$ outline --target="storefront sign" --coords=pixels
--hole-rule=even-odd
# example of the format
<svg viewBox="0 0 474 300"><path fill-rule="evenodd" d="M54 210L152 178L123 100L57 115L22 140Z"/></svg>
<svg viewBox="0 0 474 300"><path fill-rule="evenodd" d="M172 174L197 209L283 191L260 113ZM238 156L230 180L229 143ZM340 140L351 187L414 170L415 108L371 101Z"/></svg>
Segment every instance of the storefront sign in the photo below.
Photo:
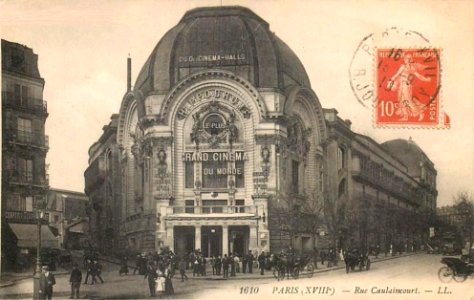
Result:
<svg viewBox="0 0 474 300"><path fill-rule="evenodd" d="M190 63L211 62L221 62L219 61L228 62L241 61L246 59L246 54L242 53L234 54L219 54L201 55L179 56L178 58L178 62L181 63Z"/></svg>
<svg viewBox="0 0 474 300"><path fill-rule="evenodd" d="M183 161L217 161L239 161L248 160L248 154L242 151L239 151L234 153L224 152L199 152L201 153L188 152L183 155Z"/></svg>

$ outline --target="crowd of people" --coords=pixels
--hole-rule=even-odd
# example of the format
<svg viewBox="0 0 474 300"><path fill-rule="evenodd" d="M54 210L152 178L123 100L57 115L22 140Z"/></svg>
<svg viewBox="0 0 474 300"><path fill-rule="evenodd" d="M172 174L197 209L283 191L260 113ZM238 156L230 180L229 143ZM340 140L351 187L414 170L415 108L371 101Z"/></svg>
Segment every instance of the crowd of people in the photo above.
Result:
<svg viewBox="0 0 474 300"><path fill-rule="evenodd" d="M187 254L178 255L167 248L159 252L137 253L133 255L125 254L121 256L119 274L123 276L130 274L141 275L147 280L150 296L154 297L158 292L168 295L174 295L174 290L172 280L178 269L181 281L185 282L192 271L192 277L199 277L211 275L226 278L235 277L240 273L253 273L255 268L259 270L260 275L264 275L266 270L275 270L278 261L282 261L281 257L290 258L286 260L291 262L293 257L297 256L291 247L290 247L277 254L266 252L255 253L250 250L245 254L233 253L212 256L208 258L198 249ZM70 277L71 291L71 298L79 298L79 292L81 284L92 284L104 283L102 276L102 267L96 252L86 252L83 261L83 268L86 272L84 282L82 282L83 277L78 265L74 264ZM328 268L337 264L338 260L343 260L340 256L343 252L332 247L320 250L315 247L309 257L315 268L319 267L317 263L326 264ZM50 289L45 288L43 292L47 298L52 290L52 284ZM134 260L134 267L129 266L130 260ZM378 253L380 248L368 249ZM46 283L52 281L44 279ZM133 271L128 272L131 267ZM52 277L47 273L48 278Z"/></svg>

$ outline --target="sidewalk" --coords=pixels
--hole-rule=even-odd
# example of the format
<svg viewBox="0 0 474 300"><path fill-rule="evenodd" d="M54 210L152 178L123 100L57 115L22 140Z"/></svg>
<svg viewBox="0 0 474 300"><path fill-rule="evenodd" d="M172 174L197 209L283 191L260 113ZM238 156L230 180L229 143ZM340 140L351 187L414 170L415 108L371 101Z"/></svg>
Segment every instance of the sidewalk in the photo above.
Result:
<svg viewBox="0 0 474 300"><path fill-rule="evenodd" d="M16 282L27 279L31 279L34 277L33 276L32 272L14 273L16 272L3 272L0 277L0 289L4 287L13 286ZM58 268L57 270L53 272L56 275L63 275L68 274L71 272L61 268Z"/></svg>
<svg viewBox="0 0 474 300"><path fill-rule="evenodd" d="M192 271L188 270L186 274L190 280L249 280L256 279L273 278L273 271L265 270L265 275L260 275L260 270L255 268L253 269L253 273L236 273L236 276L225 279L220 275L212 275L212 270L209 266L206 270L208 276L200 276L192 277ZM12 286L16 284L16 282L27 279L32 279L33 276L31 272L18 273L10 272L1 273L0 282L0 289L6 287ZM318 262L318 269L314 269L314 274L322 273L346 268L343 261L339 261L337 266L335 266L328 268L327 265L322 265ZM383 254L380 258L371 257L371 263L376 263L382 261L389 260L423 253L425 252L415 252L411 253L404 253L401 255L383 257ZM100 259L104 266L104 270L113 271L118 271L118 267L115 262L109 259L100 257ZM56 275L67 275L71 271L60 268L58 270L53 272ZM179 270L175 273L174 280L180 280ZM300 277L308 277L308 273L304 270L300 275ZM131 266L130 271L134 268Z"/></svg>

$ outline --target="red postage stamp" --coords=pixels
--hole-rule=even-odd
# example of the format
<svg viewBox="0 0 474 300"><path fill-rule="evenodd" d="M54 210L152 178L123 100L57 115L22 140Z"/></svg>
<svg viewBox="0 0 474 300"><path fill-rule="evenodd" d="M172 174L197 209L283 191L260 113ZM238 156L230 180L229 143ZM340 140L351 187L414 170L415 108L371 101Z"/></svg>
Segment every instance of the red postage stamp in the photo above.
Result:
<svg viewBox="0 0 474 300"><path fill-rule="evenodd" d="M376 54L376 92L375 121L376 125L406 125L435 126L438 124L440 109L439 101L440 91L440 50L420 48L402 49L391 48L389 49L377 49Z"/></svg>

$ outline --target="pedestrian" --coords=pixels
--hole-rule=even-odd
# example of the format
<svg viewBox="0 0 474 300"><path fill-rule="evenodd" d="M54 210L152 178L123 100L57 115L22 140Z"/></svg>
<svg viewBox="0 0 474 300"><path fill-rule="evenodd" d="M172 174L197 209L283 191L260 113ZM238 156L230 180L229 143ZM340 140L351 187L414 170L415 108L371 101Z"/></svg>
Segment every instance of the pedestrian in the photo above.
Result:
<svg viewBox="0 0 474 300"><path fill-rule="evenodd" d="M210 261L210 262L212 269L212 274L215 275L216 275L216 263L215 259L216 260L214 256L211 256Z"/></svg>
<svg viewBox="0 0 474 300"><path fill-rule="evenodd" d="M52 299L53 291L53 287L56 283L55 278L53 274L49 272L49 267L45 265L45 266L42 267L42 272L40 276L39 283L39 293L40 299Z"/></svg>
<svg viewBox="0 0 474 300"><path fill-rule="evenodd" d="M96 277L99 279L103 285L104 282L101 276L102 266L97 260L93 262L92 275L92 283L93 285L96 281Z"/></svg>
<svg viewBox="0 0 474 300"><path fill-rule="evenodd" d="M76 299L80 298L79 293L80 287L82 280L82 273L79 269L77 264L75 263L74 262L73 267L72 272L71 272L69 281L71 285L71 294L70 299Z"/></svg>
<svg viewBox="0 0 474 300"><path fill-rule="evenodd" d="M124 255L121 260L121 267L119 271L119 275L128 275L128 264L127 266L128 261L128 257L125 255ZM87 281L87 278L86 279Z"/></svg>
<svg viewBox="0 0 474 300"><path fill-rule="evenodd" d="M134 276L138 270L139 271L141 263L141 257L140 253L137 253L136 257L135 258L135 267L133 273Z"/></svg>
<svg viewBox="0 0 474 300"><path fill-rule="evenodd" d="M258 260L260 271L260 275L264 275L265 263L265 253L263 250L260 255L259 255L257 260Z"/></svg>
<svg viewBox="0 0 474 300"><path fill-rule="evenodd" d="M252 250L249 250L249 252L247 256L248 270L249 273L252 274L253 268L253 263L255 258L254 257L252 253Z"/></svg>
<svg viewBox="0 0 474 300"><path fill-rule="evenodd" d="M165 294L169 296L174 294L174 289L172 283L172 278L171 280L172 275L170 267L170 265L168 265L166 269L164 274L165 276Z"/></svg>
<svg viewBox="0 0 474 300"><path fill-rule="evenodd" d="M216 271L216 275L221 275L222 261L220 256L217 256L216 260L215 261Z"/></svg>
<svg viewBox="0 0 474 300"><path fill-rule="evenodd" d="M247 255L244 253L242 257L242 271L245 275L247 268Z"/></svg>
<svg viewBox="0 0 474 300"><path fill-rule="evenodd" d="M179 268L181 276L181 280L183 283L185 279L188 280L188 278L186 274L186 266L187 264L185 259L184 257L180 260L179 267Z"/></svg>
<svg viewBox="0 0 474 300"><path fill-rule="evenodd" d="M234 258L235 272L238 273L240 273L240 259L237 253L236 255L235 253Z"/></svg>
<svg viewBox="0 0 474 300"><path fill-rule="evenodd" d="M316 247L314 247L313 252L313 256L314 266L316 270L318 268L317 263L318 265L319 253L318 248Z"/></svg>
<svg viewBox="0 0 474 300"><path fill-rule="evenodd" d="M229 276L229 261L227 255L228 254L224 254L224 257L222 259L223 275L223 278L228 278Z"/></svg>
<svg viewBox="0 0 474 300"><path fill-rule="evenodd" d="M89 275L90 277L92 274L92 262L91 260L87 260L86 265L86 276L84 284L88 284Z"/></svg>
<svg viewBox="0 0 474 300"><path fill-rule="evenodd" d="M231 271L231 275L229 276L234 277L236 276L235 267L234 255L233 254L229 254L229 260Z"/></svg>
<svg viewBox="0 0 474 300"><path fill-rule="evenodd" d="M157 270L153 262L151 261L150 261L147 266L146 272L144 278L148 280L148 285L150 293L151 298L152 297L156 296L156 283L155 281L158 277Z"/></svg>
<svg viewBox="0 0 474 300"><path fill-rule="evenodd" d="M193 268L193 277L201 275L199 273L199 260L196 256L194 261Z"/></svg>
<svg viewBox="0 0 474 300"><path fill-rule="evenodd" d="M207 276L206 271L206 266L207 262L205 257L202 257L201 266L201 275L203 276Z"/></svg>

